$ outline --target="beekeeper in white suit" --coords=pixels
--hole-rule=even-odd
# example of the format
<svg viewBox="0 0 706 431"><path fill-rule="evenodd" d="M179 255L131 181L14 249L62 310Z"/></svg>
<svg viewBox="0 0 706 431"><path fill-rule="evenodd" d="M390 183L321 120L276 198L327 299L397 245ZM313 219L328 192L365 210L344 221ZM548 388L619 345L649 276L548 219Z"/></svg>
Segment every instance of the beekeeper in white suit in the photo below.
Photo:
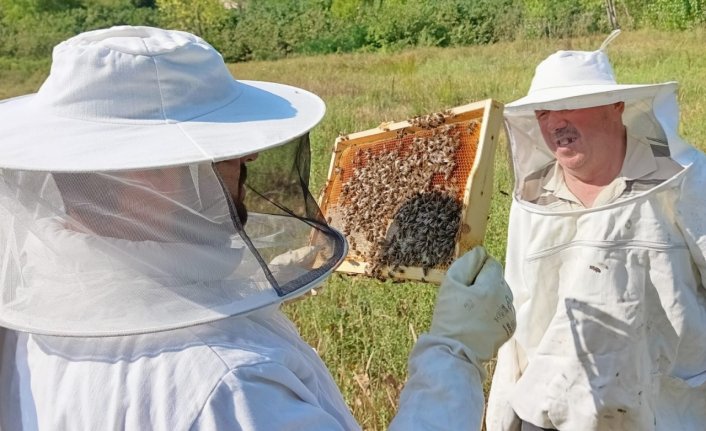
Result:
<svg viewBox="0 0 706 431"><path fill-rule="evenodd" d="M513 292L518 321L515 336L500 349L489 397L486 423L488 431L552 429L567 430L703 430L706 426L706 293L704 289L706 240L706 158L678 136L677 84L618 85L604 50L617 31L596 51L558 51L539 63L527 96L505 106L505 120L512 150L516 184L509 225L506 279Z"/></svg>
<svg viewBox="0 0 706 431"><path fill-rule="evenodd" d="M64 430L339 430L359 429L323 363L277 307L284 301L302 295L325 280L347 253L343 236L326 224L308 190L309 160L308 133L324 116L324 102L308 91L275 83L233 80L220 55L202 39L187 33L144 27L118 27L81 34L56 46L50 75L37 93L0 102L0 262L0 427L3 431ZM514 312L500 266L478 246L452 265L440 291L430 333L421 336L411 355L409 383L402 394L400 411L392 429L480 429L484 404L482 365L513 332Z"/></svg>

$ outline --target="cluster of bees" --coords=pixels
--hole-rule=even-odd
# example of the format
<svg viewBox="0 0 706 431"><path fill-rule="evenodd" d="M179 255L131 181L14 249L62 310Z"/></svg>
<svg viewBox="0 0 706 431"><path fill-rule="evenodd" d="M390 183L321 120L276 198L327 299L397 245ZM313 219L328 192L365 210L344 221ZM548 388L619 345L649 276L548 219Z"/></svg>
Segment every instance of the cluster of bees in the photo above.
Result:
<svg viewBox="0 0 706 431"><path fill-rule="evenodd" d="M428 114L429 115L420 116L409 119L408 121L412 126L419 127L425 129L432 129L437 127L445 123L447 116L452 114L448 111L444 111L444 112Z"/></svg>
<svg viewBox="0 0 706 431"><path fill-rule="evenodd" d="M416 133L403 129L397 132L397 141L374 148L356 149L352 163L344 169L354 169L342 184L337 204L337 218L349 242L353 259L369 262L368 274L383 279L382 269L386 266L397 271L400 266L417 266L426 270L451 263L459 230L462 207L458 200L458 190L450 181L456 168L455 155L461 141L462 125L445 124L447 113L437 113L408 120L409 124L419 129Z"/></svg>
<svg viewBox="0 0 706 431"><path fill-rule="evenodd" d="M425 273L430 268L442 265L450 265L453 258L456 241L459 233L461 206L455 197L443 192L434 191L426 193L419 193L406 202L395 215L388 231L387 240L384 245L380 259L381 264L390 266L395 270L400 266L413 266L422 267Z"/></svg>

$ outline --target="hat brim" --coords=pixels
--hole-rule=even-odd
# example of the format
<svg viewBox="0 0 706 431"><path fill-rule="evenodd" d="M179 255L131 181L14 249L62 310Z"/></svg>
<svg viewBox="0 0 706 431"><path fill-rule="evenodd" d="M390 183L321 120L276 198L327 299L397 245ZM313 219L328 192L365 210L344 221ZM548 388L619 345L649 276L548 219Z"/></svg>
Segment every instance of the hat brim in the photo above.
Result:
<svg viewBox="0 0 706 431"><path fill-rule="evenodd" d="M524 113L528 111L578 109L605 105L622 101L627 102L652 97L666 87L673 87L675 92L677 88L677 82L667 82L659 84L637 85L586 85L552 88L535 91L522 98L506 104L504 110L506 115Z"/></svg>
<svg viewBox="0 0 706 431"><path fill-rule="evenodd" d="M186 121L143 122L139 121L100 122L61 117L49 109L37 108L34 94L0 101L0 167L21 170L37 170L61 172L112 171L174 166L202 162L215 162L251 154L277 146L303 135L321 121L325 112L325 104L318 96L302 89L281 84L257 81L238 81L240 93L236 99L227 105L205 115Z"/></svg>

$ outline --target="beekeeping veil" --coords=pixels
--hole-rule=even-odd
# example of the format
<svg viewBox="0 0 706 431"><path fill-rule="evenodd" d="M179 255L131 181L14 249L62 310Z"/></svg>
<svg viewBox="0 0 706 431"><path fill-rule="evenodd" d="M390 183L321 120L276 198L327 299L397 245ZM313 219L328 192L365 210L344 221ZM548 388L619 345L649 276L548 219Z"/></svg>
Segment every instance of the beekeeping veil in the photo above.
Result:
<svg viewBox="0 0 706 431"><path fill-rule="evenodd" d="M233 79L218 52L203 40L186 32L127 26L83 33L56 46L50 75L37 93L0 102L0 263L0 325L34 333L71 336L100 336L149 332L187 326L239 315L298 296L320 283L339 264L347 249L341 235L326 224L308 190L309 160L308 131L322 119L326 107L316 94L281 84ZM242 162L249 160L246 181Z"/></svg>
<svg viewBox="0 0 706 431"><path fill-rule="evenodd" d="M527 176L554 161L554 156L547 147L541 133L535 114L536 110L559 110L578 109L606 105L623 101L625 105L623 121L629 133L645 138L648 142L664 147L664 151L682 165L689 164L684 152L693 149L678 136L678 121L679 111L676 98L677 82L645 85L633 85L617 84L613 71L605 51L608 45L621 31L616 29L597 51L558 51L541 62L537 67L527 96L505 105L504 115L506 128L511 146L515 178L515 197L521 200L524 180Z"/></svg>

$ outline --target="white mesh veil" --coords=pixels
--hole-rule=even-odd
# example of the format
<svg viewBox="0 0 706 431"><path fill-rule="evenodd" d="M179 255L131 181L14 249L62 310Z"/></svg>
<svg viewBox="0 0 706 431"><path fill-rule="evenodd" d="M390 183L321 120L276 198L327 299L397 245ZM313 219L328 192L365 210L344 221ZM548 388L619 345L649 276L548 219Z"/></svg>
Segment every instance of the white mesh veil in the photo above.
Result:
<svg viewBox="0 0 706 431"><path fill-rule="evenodd" d="M242 314L302 294L325 279L345 255L345 243L340 234L326 225L308 189L309 157L308 134L282 146L262 152L242 169L242 159L151 169L99 172L54 172L0 169L0 254L1 270L0 325L36 333L70 336L100 336L139 333L177 328Z"/></svg>
<svg viewBox="0 0 706 431"><path fill-rule="evenodd" d="M246 313L301 294L324 280L345 255L346 245L340 234L327 226L308 190L309 156L308 132L322 119L326 107L319 97L304 90L282 84L234 79L219 53L205 41L190 33L146 27L122 26L82 33L54 47L51 73L37 93L0 101L0 265L0 325L34 333L70 336L103 336L139 333L183 327Z"/></svg>

